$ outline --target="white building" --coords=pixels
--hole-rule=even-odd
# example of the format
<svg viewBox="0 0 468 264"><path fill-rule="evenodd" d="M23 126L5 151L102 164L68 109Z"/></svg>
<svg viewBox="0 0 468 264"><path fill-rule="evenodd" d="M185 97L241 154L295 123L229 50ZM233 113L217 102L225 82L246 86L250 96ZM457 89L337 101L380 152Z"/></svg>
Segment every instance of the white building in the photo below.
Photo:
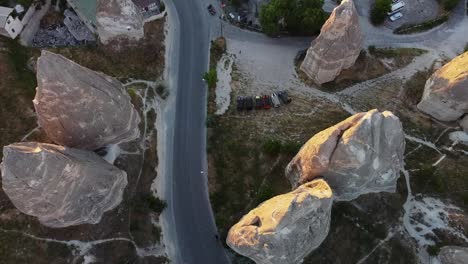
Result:
<svg viewBox="0 0 468 264"><path fill-rule="evenodd" d="M2 7L0 5L0 35L1 35L15 39L21 32L23 28L23 24L19 18L15 16L14 18L13 16L14 12L14 8Z"/></svg>

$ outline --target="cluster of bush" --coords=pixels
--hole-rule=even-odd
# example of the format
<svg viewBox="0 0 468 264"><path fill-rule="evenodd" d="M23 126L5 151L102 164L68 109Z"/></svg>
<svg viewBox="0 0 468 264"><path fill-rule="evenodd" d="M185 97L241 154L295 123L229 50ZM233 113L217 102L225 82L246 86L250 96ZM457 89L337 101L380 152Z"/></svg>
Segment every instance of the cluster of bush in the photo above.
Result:
<svg viewBox="0 0 468 264"><path fill-rule="evenodd" d="M286 31L293 35L315 35L319 33L322 26L328 17L328 13L322 10L323 0L272 0L267 4L263 5L260 10L260 23L264 32L272 37L282 31Z"/></svg>

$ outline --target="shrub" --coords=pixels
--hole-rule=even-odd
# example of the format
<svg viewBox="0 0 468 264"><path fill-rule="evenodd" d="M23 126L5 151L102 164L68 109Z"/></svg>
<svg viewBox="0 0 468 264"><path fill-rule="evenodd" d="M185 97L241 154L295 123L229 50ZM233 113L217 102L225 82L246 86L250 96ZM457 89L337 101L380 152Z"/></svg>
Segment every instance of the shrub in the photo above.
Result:
<svg viewBox="0 0 468 264"><path fill-rule="evenodd" d="M456 7L460 0L442 0L442 4L443 8L447 11L451 11L452 10Z"/></svg>
<svg viewBox="0 0 468 264"><path fill-rule="evenodd" d="M279 140L273 139L269 139L264 142L262 147L264 152L267 154L272 155L276 155L280 153L282 148L282 144Z"/></svg>
<svg viewBox="0 0 468 264"><path fill-rule="evenodd" d="M387 15L387 14L391 9L392 0L376 0L376 1L372 7L370 13L370 18L371 22L375 25L379 25L383 23L384 22Z"/></svg>
<svg viewBox="0 0 468 264"><path fill-rule="evenodd" d="M159 213L163 211L166 207L167 206L166 202L156 197L151 194L148 194L144 196L145 201L148 208L155 212Z"/></svg>
<svg viewBox="0 0 468 264"><path fill-rule="evenodd" d="M217 73L215 68L211 68L209 71L204 73L203 78L207 84L209 88L215 88L216 86L217 81L218 81L217 77Z"/></svg>
<svg viewBox="0 0 468 264"><path fill-rule="evenodd" d="M165 85L161 83L156 86L156 92L162 99L166 99L168 97L169 93Z"/></svg>
<svg viewBox="0 0 468 264"><path fill-rule="evenodd" d="M289 142L284 143L281 149L281 152L285 154L294 155L296 155L299 151L302 146L303 145L297 142L291 141L287 141Z"/></svg>

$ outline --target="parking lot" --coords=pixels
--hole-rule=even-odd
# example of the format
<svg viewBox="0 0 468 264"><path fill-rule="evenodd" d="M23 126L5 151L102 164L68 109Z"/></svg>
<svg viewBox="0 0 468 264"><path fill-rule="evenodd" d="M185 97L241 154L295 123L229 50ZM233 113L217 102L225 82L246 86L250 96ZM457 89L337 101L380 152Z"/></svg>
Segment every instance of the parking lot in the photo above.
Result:
<svg viewBox="0 0 468 264"><path fill-rule="evenodd" d="M384 26L393 30L405 24L416 24L421 23L425 21L433 19L437 17L439 13L439 5L437 0L402 0L406 4L400 12L404 16L398 20L392 22L387 18L385 21Z"/></svg>

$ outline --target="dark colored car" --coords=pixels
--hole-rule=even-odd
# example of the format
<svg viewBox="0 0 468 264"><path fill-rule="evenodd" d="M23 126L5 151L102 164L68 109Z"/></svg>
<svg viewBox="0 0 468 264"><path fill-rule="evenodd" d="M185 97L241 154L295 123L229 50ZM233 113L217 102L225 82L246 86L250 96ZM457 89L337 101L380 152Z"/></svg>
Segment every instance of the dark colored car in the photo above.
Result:
<svg viewBox="0 0 468 264"><path fill-rule="evenodd" d="M257 109L261 109L263 107L263 103L262 98L261 96L256 96L255 99L255 108Z"/></svg>
<svg viewBox="0 0 468 264"><path fill-rule="evenodd" d="M263 108L266 109L270 109L271 107L271 100L270 96L266 95L264 95L263 98Z"/></svg>
<svg viewBox="0 0 468 264"><path fill-rule="evenodd" d="M245 100L245 109L248 110L252 110L253 108L253 98L249 96L250 97L246 97Z"/></svg>
<svg viewBox="0 0 468 264"><path fill-rule="evenodd" d="M238 111L242 111L244 108L245 103L243 102L245 102L244 97L240 96L238 96L237 99L237 109Z"/></svg>
<svg viewBox="0 0 468 264"><path fill-rule="evenodd" d="M279 93L278 91L278 96L282 103L284 104L288 104L292 101L291 100L288 96L287 92L285 91L280 91Z"/></svg>
<svg viewBox="0 0 468 264"><path fill-rule="evenodd" d="M207 8L209 12L211 15L215 15L216 13L216 11L214 7L212 7L214 6L210 4Z"/></svg>

